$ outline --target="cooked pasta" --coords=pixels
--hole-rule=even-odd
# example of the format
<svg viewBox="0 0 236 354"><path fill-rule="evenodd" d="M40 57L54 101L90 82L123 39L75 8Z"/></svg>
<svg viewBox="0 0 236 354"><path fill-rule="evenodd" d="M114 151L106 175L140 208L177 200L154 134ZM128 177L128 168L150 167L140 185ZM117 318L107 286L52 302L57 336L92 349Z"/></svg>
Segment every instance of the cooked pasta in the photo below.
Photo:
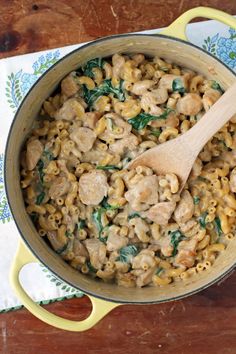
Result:
<svg viewBox="0 0 236 354"><path fill-rule="evenodd" d="M116 54L109 58L95 58L63 79L56 93L45 101L35 125L22 150L21 163L21 185L27 210L38 232L65 261L82 273L127 287L164 286L176 281L181 281L213 266L215 260L235 236L236 206L236 152L235 147L236 137L235 120L231 120L207 143L198 156L184 190L180 195L178 178L175 174L157 175L147 166L139 166L132 170L127 169L129 162L146 150L184 133L192 127L224 92L217 82L208 80L201 75L157 57L147 59L142 53L131 56Z"/></svg>

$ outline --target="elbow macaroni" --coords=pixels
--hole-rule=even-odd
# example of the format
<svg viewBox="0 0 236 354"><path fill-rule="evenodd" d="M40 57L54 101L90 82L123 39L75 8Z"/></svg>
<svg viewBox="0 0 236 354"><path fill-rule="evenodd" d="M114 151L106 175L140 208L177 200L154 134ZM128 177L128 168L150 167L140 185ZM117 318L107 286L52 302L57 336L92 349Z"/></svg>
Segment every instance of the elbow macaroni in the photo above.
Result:
<svg viewBox="0 0 236 354"><path fill-rule="evenodd" d="M110 59L94 59L78 72L72 73L68 82L68 98L61 91L45 101L41 112L45 117L37 122L23 150L21 160L21 184L27 213L31 216L40 237L48 238L53 249L74 268L85 274L92 274L105 281L113 279L121 286L166 286L173 282L187 279L214 266L214 261L236 235L236 203L234 182L235 156L235 123L231 120L205 145L197 159L183 193L179 196L179 180L175 174L156 176L153 170L145 166L139 166L133 170L127 170L128 163L143 152L188 131L221 94L212 81L158 57L148 59L144 54L124 55L116 54ZM189 94L198 95L203 106L196 115L189 115L182 97ZM159 118L168 107L174 110L174 114ZM95 176L83 187L80 180L91 175ZM27 150L28 142L35 145L34 154ZM189 104L196 110L196 104L193 99ZM100 203L93 201L101 194ZM84 202L82 187L86 189ZM181 114L177 110L181 104Z"/></svg>

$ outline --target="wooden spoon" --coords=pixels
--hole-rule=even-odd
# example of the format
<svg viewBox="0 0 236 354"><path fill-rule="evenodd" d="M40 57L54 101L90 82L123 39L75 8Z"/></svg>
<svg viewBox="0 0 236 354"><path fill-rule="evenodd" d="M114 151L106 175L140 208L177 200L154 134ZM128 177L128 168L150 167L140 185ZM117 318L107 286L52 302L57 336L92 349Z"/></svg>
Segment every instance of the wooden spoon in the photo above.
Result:
<svg viewBox="0 0 236 354"><path fill-rule="evenodd" d="M168 141L146 151L131 162L128 167L129 169L134 168L139 165L143 165L152 168L158 175L162 174L173 173L177 175L180 181L180 190L182 190L187 180L196 158L203 147L210 139L236 112L236 83L234 83L220 98L200 120L190 130L176 138Z"/></svg>

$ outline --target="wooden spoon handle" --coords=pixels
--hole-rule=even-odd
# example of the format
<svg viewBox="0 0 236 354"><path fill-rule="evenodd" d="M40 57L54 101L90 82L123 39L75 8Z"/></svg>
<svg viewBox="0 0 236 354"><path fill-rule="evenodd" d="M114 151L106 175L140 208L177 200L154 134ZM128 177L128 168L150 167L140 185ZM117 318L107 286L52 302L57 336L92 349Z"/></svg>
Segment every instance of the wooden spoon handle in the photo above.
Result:
<svg viewBox="0 0 236 354"><path fill-rule="evenodd" d="M183 135L183 139L185 140L189 147L196 156L203 147L217 131L221 129L224 124L236 113L236 81L221 97L210 109L200 120L197 124L193 126L190 130Z"/></svg>

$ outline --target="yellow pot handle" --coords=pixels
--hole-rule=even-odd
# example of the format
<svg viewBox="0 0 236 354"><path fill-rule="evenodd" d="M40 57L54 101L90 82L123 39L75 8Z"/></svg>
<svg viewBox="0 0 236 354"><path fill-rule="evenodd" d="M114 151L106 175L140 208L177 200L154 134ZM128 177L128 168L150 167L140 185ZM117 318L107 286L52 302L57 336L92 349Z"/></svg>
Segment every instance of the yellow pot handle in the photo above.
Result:
<svg viewBox="0 0 236 354"><path fill-rule="evenodd" d="M162 31L159 33L184 40L188 40L186 36L186 27L189 22L194 18L198 17L202 17L210 19L217 20L235 29L236 29L236 19L232 16L222 11L214 9L215 8L205 7L197 7L187 11L175 20L172 24Z"/></svg>
<svg viewBox="0 0 236 354"><path fill-rule="evenodd" d="M16 294L21 301L24 306L34 315L41 320L48 324L61 329L71 331L84 331L92 327L114 308L120 305L120 304L109 302L102 300L89 296L93 306L92 311L88 318L84 320L80 321L75 321L62 318L49 312L33 301L27 294L21 285L19 278L19 274L23 266L29 263L38 262L38 261L26 247L21 240L19 246L11 267L10 274L10 282L13 289Z"/></svg>

